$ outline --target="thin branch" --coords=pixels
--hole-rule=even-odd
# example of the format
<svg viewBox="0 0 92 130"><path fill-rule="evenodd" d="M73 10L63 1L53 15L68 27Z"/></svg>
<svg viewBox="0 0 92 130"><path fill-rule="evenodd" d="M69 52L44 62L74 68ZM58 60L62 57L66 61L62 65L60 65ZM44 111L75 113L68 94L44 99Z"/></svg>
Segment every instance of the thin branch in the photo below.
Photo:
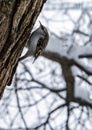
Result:
<svg viewBox="0 0 92 130"><path fill-rule="evenodd" d="M15 77L15 91L17 103L19 111L19 113L24 124L26 130L29 130L29 128L28 128L24 117L22 112L20 103L18 94L17 83L17 74Z"/></svg>
<svg viewBox="0 0 92 130"><path fill-rule="evenodd" d="M79 75L76 76L78 77L86 82L90 85L92 85L92 83L91 82L86 79L88 78L85 78Z"/></svg>

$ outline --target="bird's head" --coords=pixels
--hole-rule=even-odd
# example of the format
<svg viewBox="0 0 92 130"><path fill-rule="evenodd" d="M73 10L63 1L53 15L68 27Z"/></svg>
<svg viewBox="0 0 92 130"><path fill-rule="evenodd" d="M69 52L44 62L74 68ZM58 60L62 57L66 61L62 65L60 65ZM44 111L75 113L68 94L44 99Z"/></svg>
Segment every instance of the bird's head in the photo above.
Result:
<svg viewBox="0 0 92 130"><path fill-rule="evenodd" d="M40 27L43 33L45 34L49 33L48 32L45 26L39 21L40 25Z"/></svg>

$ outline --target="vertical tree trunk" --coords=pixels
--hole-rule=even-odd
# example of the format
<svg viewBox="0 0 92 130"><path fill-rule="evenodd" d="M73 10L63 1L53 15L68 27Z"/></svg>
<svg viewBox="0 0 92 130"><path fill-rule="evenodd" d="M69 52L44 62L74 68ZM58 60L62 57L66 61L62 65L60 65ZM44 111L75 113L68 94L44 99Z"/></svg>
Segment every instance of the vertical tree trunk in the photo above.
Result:
<svg viewBox="0 0 92 130"><path fill-rule="evenodd" d="M1 97L4 89L6 85L8 85L11 80L13 76L13 74L16 69L18 61L19 58L25 44L29 36L35 22L43 6L44 2L44 0L0 0L0 99Z"/></svg>

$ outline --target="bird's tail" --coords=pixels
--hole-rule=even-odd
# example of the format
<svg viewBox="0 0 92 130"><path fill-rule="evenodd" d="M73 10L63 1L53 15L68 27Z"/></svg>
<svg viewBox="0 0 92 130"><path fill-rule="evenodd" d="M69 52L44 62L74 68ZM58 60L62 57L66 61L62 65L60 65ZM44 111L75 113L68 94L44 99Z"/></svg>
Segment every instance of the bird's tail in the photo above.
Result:
<svg viewBox="0 0 92 130"><path fill-rule="evenodd" d="M42 49L39 50L39 51L34 54L34 59L32 63L34 63L38 57L42 54Z"/></svg>

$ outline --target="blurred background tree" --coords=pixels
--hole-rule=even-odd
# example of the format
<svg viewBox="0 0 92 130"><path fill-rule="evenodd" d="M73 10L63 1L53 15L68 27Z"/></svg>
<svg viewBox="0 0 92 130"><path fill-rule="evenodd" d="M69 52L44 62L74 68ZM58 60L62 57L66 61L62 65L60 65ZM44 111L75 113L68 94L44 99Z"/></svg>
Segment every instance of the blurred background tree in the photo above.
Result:
<svg viewBox="0 0 92 130"><path fill-rule="evenodd" d="M91 39L92 33L92 5L91 1L74 1L52 0L48 0L44 7L44 8L38 19L34 29L38 26L40 20L48 29L50 36L50 40L45 52L44 51L43 56L39 57L36 62L32 65L32 58L30 57L26 59L19 63L18 67L16 72L11 86L7 86L2 99L0 103L0 130L82 130L92 130L92 124L91 126L92 118L92 64L92 37ZM25 47L23 54L25 53L26 49Z"/></svg>

